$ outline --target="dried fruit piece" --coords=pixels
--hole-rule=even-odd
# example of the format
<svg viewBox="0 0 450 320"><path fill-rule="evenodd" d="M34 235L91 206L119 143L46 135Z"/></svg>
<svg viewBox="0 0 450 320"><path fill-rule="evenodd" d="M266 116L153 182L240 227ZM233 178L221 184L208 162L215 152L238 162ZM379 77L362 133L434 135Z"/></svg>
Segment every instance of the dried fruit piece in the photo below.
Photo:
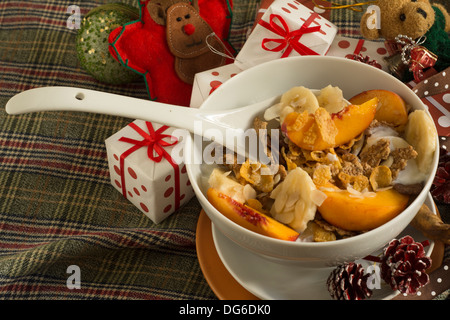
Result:
<svg viewBox="0 0 450 320"><path fill-rule="evenodd" d="M450 245L450 224L446 224L436 215L431 211L427 205L423 204L414 218L411 222L411 225L422 232L426 237L435 240L440 241L447 245Z"/></svg>
<svg viewBox="0 0 450 320"><path fill-rule="evenodd" d="M407 185L399 183L394 183L393 186L394 190L395 190L402 194L413 196L417 196L422 191L424 186L423 183L421 183L407 184Z"/></svg>

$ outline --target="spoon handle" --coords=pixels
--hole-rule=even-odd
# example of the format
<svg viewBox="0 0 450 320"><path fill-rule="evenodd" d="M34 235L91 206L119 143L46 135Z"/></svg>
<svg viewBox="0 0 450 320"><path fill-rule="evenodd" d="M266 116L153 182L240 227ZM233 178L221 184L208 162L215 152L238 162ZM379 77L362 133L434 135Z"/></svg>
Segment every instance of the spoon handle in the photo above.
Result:
<svg viewBox="0 0 450 320"><path fill-rule="evenodd" d="M6 112L10 114L18 114L43 111L72 111L89 112L119 116L128 118L145 120L187 130L194 133L194 122L198 119L199 109L184 107L119 95L81 88L65 87L43 87L28 90L20 93L11 98L6 105Z"/></svg>
<svg viewBox="0 0 450 320"><path fill-rule="evenodd" d="M28 90L20 93L11 98L6 105L6 112L10 114L18 114L45 111L68 111L91 112L144 120L180 129L184 129L207 140L212 140L246 157L257 159L257 156L247 150L247 134L245 130L251 128L254 116L272 104L279 98L274 97L246 106L225 111L221 110L204 111L201 109L178 106L86 89L69 87L42 87Z"/></svg>

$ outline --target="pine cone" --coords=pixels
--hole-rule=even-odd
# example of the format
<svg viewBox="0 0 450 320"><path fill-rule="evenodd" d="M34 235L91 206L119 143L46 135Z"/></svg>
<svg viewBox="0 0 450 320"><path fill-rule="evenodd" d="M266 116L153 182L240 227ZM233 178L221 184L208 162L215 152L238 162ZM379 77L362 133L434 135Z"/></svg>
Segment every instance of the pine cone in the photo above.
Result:
<svg viewBox="0 0 450 320"><path fill-rule="evenodd" d="M441 146L440 150L440 154L438 168L430 191L434 199L440 202L450 204L450 152Z"/></svg>
<svg viewBox="0 0 450 320"><path fill-rule="evenodd" d="M333 270L328 278L327 283L328 290L333 298L337 300L362 300L371 296L373 292L367 286L367 280L370 274L364 274L364 268L359 264L351 262L350 263L342 265Z"/></svg>
<svg viewBox="0 0 450 320"><path fill-rule="evenodd" d="M425 270L431 266L431 259L425 256L423 245L421 243L415 242L411 236L405 236L399 240L395 239L390 242L383 255L381 265L381 278L389 284L393 290L398 290L403 294L415 294L418 290L429 282L429 277L425 271Z"/></svg>

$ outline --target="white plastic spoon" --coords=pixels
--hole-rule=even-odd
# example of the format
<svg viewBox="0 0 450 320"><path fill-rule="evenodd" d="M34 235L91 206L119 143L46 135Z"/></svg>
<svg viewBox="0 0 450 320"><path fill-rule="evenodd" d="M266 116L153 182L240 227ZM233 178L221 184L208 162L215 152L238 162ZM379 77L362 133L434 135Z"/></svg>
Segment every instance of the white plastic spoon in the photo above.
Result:
<svg viewBox="0 0 450 320"><path fill-rule="evenodd" d="M273 97L251 105L234 109L213 111L178 106L124 96L86 89L70 87L43 87L28 90L17 94L8 101L5 108L8 114L18 114L45 111L76 111L106 114L144 120L187 130L192 133L202 136L210 140L220 143L241 155L249 156L245 141L248 137L246 130L252 128L253 119L264 110L280 100L280 96ZM224 137L234 137L234 139L222 139L225 141L217 141L217 136Z"/></svg>

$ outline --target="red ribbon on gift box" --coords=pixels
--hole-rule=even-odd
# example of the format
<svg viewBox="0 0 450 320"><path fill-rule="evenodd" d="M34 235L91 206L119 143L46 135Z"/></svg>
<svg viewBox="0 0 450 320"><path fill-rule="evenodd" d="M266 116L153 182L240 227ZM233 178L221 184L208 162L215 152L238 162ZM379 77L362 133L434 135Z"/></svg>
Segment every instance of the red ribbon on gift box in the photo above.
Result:
<svg viewBox="0 0 450 320"><path fill-rule="evenodd" d="M133 144L133 146L121 154L120 159L120 167L122 190L123 196L127 198L125 185L124 162L125 158L129 156L129 155L143 147L147 147L147 154L149 159L158 163L165 159L171 164L174 170L175 182L175 211L180 207L180 173L179 166L165 149L165 147L169 147L178 143L178 138L162 133L170 127L166 126L162 126L157 130L155 131L151 122L145 122L149 133L148 133L134 123L128 124L132 128L144 138L143 140L137 140L125 137L120 138L119 141ZM164 139L169 138L174 142L164 141Z"/></svg>
<svg viewBox="0 0 450 320"><path fill-rule="evenodd" d="M316 32L320 30L320 26L310 27L310 25L319 15L316 13L312 13L311 15L298 30L290 31L286 22L281 15L273 14L269 15L269 22L262 20L257 23L283 38L276 38L272 39L268 38L263 39L261 45L264 50L275 52L279 52L286 48L281 58L287 57L294 50L301 55L319 55L319 54L298 41L304 34ZM268 48L267 44L271 42L279 44L274 48ZM279 25L276 21L277 19L280 24Z"/></svg>

